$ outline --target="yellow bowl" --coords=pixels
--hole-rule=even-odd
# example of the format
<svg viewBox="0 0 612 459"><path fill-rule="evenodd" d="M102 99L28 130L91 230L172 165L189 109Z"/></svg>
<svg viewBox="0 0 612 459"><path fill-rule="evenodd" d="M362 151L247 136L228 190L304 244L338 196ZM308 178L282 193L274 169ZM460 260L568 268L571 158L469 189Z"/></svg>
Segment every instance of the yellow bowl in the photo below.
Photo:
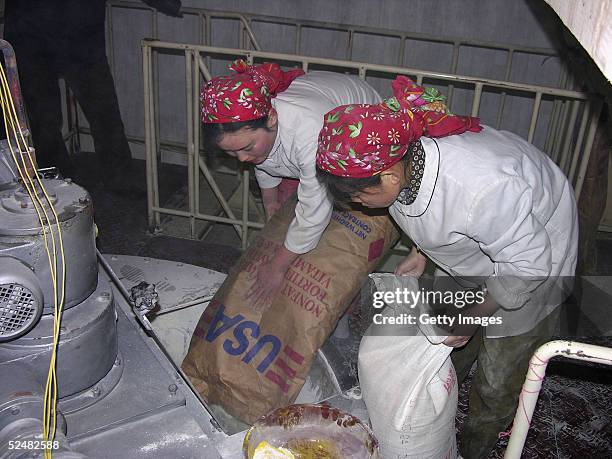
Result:
<svg viewBox="0 0 612 459"><path fill-rule="evenodd" d="M248 431L243 442L243 452L246 459L276 458L281 459L379 459L378 443L370 429L354 416L328 405L297 404L277 409L258 419Z"/></svg>

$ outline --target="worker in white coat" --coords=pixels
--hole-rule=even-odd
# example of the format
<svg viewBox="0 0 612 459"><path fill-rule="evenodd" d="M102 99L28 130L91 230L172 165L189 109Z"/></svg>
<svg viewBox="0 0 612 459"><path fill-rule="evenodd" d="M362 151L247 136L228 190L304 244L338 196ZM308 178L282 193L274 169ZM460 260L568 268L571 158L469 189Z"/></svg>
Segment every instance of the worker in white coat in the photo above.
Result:
<svg viewBox="0 0 612 459"><path fill-rule="evenodd" d="M329 113L320 135L317 163L322 179L336 199L361 203L367 207L388 207L392 217L415 244L409 256L397 266L395 274L421 276L427 256L453 283L481 289L472 292L472 307L463 309L466 296L455 306L462 315L463 325L447 327L448 336L443 344L458 348L451 356L460 382L466 377L475 360L478 366L471 388L468 415L459 449L464 458L486 458L502 432L512 422L531 355L540 345L549 340L555 330L558 308L570 292L577 261L578 222L573 190L561 171L548 157L526 141L511 133L480 126L479 119L450 115L437 92L423 89L403 76L393 82L394 98L377 106L342 106ZM467 325L466 316L474 318L475 325Z"/></svg>
<svg viewBox="0 0 612 459"><path fill-rule="evenodd" d="M332 211L332 200L316 175L315 159L318 134L323 124L323 115L338 105L353 103L377 103L381 98L368 83L354 76L328 72L312 72L305 74L300 70L284 72L275 63L252 66L237 60L231 67L235 73L213 79L203 87L201 96L204 133L208 143L241 161L254 164L267 218L272 216L297 187L297 202L295 216L288 229L284 243L268 264L260 266L251 293L256 303L268 303L278 291L287 270L296 257L315 248L331 217Z"/></svg>

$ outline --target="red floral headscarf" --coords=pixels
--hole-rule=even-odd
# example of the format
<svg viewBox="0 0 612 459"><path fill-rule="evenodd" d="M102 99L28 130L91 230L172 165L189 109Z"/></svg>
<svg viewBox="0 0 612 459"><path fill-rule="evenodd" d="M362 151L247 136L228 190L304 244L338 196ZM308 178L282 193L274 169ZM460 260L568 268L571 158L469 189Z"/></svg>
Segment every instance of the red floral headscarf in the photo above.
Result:
<svg viewBox="0 0 612 459"><path fill-rule="evenodd" d="M243 60L236 60L230 67L235 73L212 79L202 87L200 98L202 106L201 113L203 123L226 123L248 121L260 118L267 115L272 106L271 99L281 92L287 89L294 79L304 74L302 70L283 71L277 64L270 63L254 66L249 65Z"/></svg>
<svg viewBox="0 0 612 459"><path fill-rule="evenodd" d="M408 149L409 144L422 136L439 137L463 133L467 131L478 132L482 129L479 118L451 115L444 103L445 98L435 88L422 88L405 76L399 76L392 84L394 96L376 105L359 104L339 106L325 115L324 124L319 136L316 162L317 167L334 175L359 178L373 176L391 167L401 159Z"/></svg>

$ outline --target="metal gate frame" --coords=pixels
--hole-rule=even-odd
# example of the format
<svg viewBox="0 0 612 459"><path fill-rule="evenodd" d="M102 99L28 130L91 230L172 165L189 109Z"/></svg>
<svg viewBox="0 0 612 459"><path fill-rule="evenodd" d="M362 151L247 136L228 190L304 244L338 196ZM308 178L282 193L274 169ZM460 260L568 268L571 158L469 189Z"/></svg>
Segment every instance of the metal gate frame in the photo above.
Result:
<svg viewBox="0 0 612 459"><path fill-rule="evenodd" d="M483 89L496 88L502 92L511 91L526 94L534 100L527 141L532 142L538 121L543 94L553 98L565 108L566 116L560 117L551 116L548 129L557 132L556 144L560 147L552 151L551 157L568 177L578 199L581 191L602 105L599 99L582 92L540 86L399 67L350 61L249 50L216 47L183 43L175 43L156 40L142 40L143 58L145 115L145 148L147 179L147 204L150 227L159 227L161 214L180 216L190 218L191 238L195 238L195 221L200 220L233 225L241 239L242 248L246 248L249 228L261 228L263 224L249 220L249 170L245 169L242 174L242 215L237 219L222 195L207 165L200 155L200 135L199 100L200 74L208 81L212 76L206 62L205 57L223 58L229 61L241 57L251 64L256 60L265 60L296 64L307 72L311 65L326 66L337 71L345 71L357 73L364 80L370 71L389 76L408 75L421 85L424 78L445 82L450 85L460 83L473 88L474 93L470 116L478 116ZM157 165L161 152L161 144L158 133L158 119L159 107L154 80L155 72L155 54L165 50L183 51L185 58L186 79L185 83L187 126L188 211L160 207ZM227 215L222 217L200 213L199 189L200 171L204 176ZM579 125L577 123L579 112L582 112Z"/></svg>
<svg viewBox="0 0 612 459"><path fill-rule="evenodd" d="M295 28L294 47L295 54L300 54L302 41L302 31L307 30L335 31L343 33L346 41L345 60L353 60L355 37L361 35L398 39L400 44L397 59L397 66L403 67L405 63L405 49L409 40L432 44L448 44L452 50L449 56L451 63L447 73L456 74L460 60L460 50L467 47L500 51L506 54L506 63L504 80L509 81L513 68L515 56L520 54L541 56L545 58L559 58L556 51L546 48L521 46L478 40L467 40L459 38L356 25L278 17L248 13L212 10L193 7L181 7L182 16L196 16L198 20L198 44L213 46L213 25L216 20L234 21L239 23L238 36L238 45L240 49L262 50L252 27L257 24L271 24ZM152 39L159 39L159 14L155 9L138 2L117 0L107 2L106 19L106 39L109 62L114 77L114 51L113 42L114 10L121 9L148 11L150 15ZM555 154L563 146L559 140L563 133L562 127L565 123L570 112L569 105L555 100L552 110L553 123L549 124L544 149ZM79 127L76 102L67 100L67 109L69 113L74 114L68 122L68 132L66 139L71 140L71 150L79 148L79 134L90 134L89 128ZM566 69L562 64L558 78L558 87L566 89L572 86L573 82ZM495 126L500 128L507 93L502 92ZM180 142L163 141L165 147L184 151L186 146ZM453 85L449 85L446 91L449 106L452 106ZM128 134L128 141L136 143L144 143L144 138ZM154 78L153 85L157 84Z"/></svg>

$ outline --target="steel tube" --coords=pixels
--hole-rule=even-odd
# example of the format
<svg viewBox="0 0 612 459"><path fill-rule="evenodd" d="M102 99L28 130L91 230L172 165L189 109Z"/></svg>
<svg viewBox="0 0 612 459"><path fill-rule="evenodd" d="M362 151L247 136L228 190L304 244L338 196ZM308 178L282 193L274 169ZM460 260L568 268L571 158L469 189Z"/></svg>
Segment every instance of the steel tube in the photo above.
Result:
<svg viewBox="0 0 612 459"><path fill-rule="evenodd" d="M194 60L192 70L192 94L191 101L194 112L192 118L187 120L193 122L193 158L194 201L194 207L198 213L200 210L200 188L199 161L200 157L199 153L200 147L200 117L199 100L200 78L199 65L197 65L199 61L199 55L194 52L192 56Z"/></svg>
<svg viewBox="0 0 612 459"><path fill-rule="evenodd" d="M196 211L195 203L194 180L194 131L193 126L194 110L192 96L193 88L193 79L192 81L194 60L193 57L193 51L185 50L185 67L186 89L187 142L188 194L188 200L190 216L189 218L190 224L190 234L192 239L195 238L195 220L193 217Z"/></svg>
<svg viewBox="0 0 612 459"><path fill-rule="evenodd" d="M150 81L150 59L151 47L142 45L143 61L143 76L144 98L144 116L145 120L144 124L145 130L145 160L146 176L147 198L147 205L148 223L150 228L155 227L155 218L153 209L154 203L152 164L153 158L152 152L151 129L151 125L150 120L151 116L150 95L151 88Z"/></svg>
<svg viewBox="0 0 612 459"><path fill-rule="evenodd" d="M572 107L569 121L567 125L564 130L564 137L563 146L553 158L553 161L558 164L561 162L560 158L564 158L569 155L570 147L572 138L575 131L575 127L580 101L574 100L572 103Z"/></svg>
<svg viewBox="0 0 612 459"><path fill-rule="evenodd" d="M242 210L242 235L241 233L242 250L246 249L248 244L249 210L249 171L246 167L243 172L242 179L242 201L243 205Z"/></svg>
<svg viewBox="0 0 612 459"><path fill-rule="evenodd" d="M531 143L533 140L537 123L542 95L539 91L536 95L534 102L528 135L528 139L527 140Z"/></svg>
<svg viewBox="0 0 612 459"><path fill-rule="evenodd" d="M153 314L151 315L158 316L163 315L172 312L194 306L209 302L213 299L214 295L202 297L191 301L183 303L178 304L167 308L161 309Z"/></svg>
<svg viewBox="0 0 612 459"><path fill-rule="evenodd" d="M198 66L200 71L206 80L209 81L212 79L212 75L208 67L199 53L198 54Z"/></svg>
<svg viewBox="0 0 612 459"><path fill-rule="evenodd" d="M483 87L483 83L476 83L475 88L473 101L471 113L471 116L476 117L478 116L479 109Z"/></svg>
<svg viewBox="0 0 612 459"><path fill-rule="evenodd" d="M462 82L474 84L474 80L487 86L502 88L535 93L549 94L562 97L584 99L589 98L587 93L543 86L520 83L514 83L492 79L462 75L454 75L447 73L428 71L417 69L359 62L280 53L263 52L254 50L252 51L240 49L190 44L168 42L156 40L146 42L154 48L181 50L189 49L203 53L209 53L267 59L325 65L357 70L361 67L365 67L369 70L386 73L409 75L422 75L426 78Z"/></svg>
<svg viewBox="0 0 612 459"><path fill-rule="evenodd" d="M229 204L224 197L222 192L219 188L217 184L209 170L204 160L198 154L198 163L199 169L204 175L213 193L217 198L222 208L226 213L231 220L239 221L229 206ZM242 230L240 225L233 225L239 236L242 237ZM198 210L199 213L199 207Z"/></svg>
<svg viewBox="0 0 612 459"><path fill-rule="evenodd" d="M221 217L199 213L194 213L193 217L200 220L218 222L216 223L237 224L241 224L244 222L242 220L226 218L227 217ZM170 215L184 217L191 217L192 215L187 211L183 211L179 210L160 207L153 207L154 211ZM248 222L247 225L249 228L262 229L265 225L261 223L253 222Z"/></svg>
<svg viewBox="0 0 612 459"><path fill-rule="evenodd" d="M346 59L348 60L352 60L352 54L354 35L354 30L349 28L348 33L348 38L346 54Z"/></svg>
<svg viewBox="0 0 612 459"><path fill-rule="evenodd" d="M451 60L450 73L455 74L457 69L460 47L459 43L455 42L453 45L452 62ZM447 105L449 109L451 109L454 90L454 85L448 85L447 98Z"/></svg>
<svg viewBox="0 0 612 459"><path fill-rule="evenodd" d="M498 109L498 113L496 123L496 129L500 129L501 124L503 116L503 112L505 107L506 93L505 91L502 91L500 97L500 104ZM513 62L514 50L509 48L506 64L505 80L510 82L511 70Z"/></svg>
<svg viewBox="0 0 612 459"><path fill-rule="evenodd" d="M567 120L569 109L569 102L570 101L566 100L561 103L559 110L559 114L556 127L554 136L552 140L551 151L552 156L559 156L561 147L562 149L563 139L566 132L565 127Z"/></svg>
<svg viewBox="0 0 612 459"><path fill-rule="evenodd" d="M574 177L578 159L587 125L592 105L591 101L588 101L585 107L581 122L580 129L579 129L577 141L575 146L569 171L566 170L566 168L563 169L566 173L570 182L570 183L574 184Z"/></svg>
<svg viewBox="0 0 612 459"><path fill-rule="evenodd" d="M575 194L576 200L577 202L580 196L590 157L594 140L598 125L598 122L603 102L597 101L592 106L592 110L589 129L586 140L585 146L581 160L575 187Z"/></svg>
<svg viewBox="0 0 612 459"><path fill-rule="evenodd" d="M519 396L519 403L513 424L512 431L504 456L505 459L520 459L523 448L539 394L544 378L547 365L551 358L558 356L608 365L612 365L612 349L583 343L557 340L549 342L543 345L536 351L531 359L523 388Z"/></svg>

